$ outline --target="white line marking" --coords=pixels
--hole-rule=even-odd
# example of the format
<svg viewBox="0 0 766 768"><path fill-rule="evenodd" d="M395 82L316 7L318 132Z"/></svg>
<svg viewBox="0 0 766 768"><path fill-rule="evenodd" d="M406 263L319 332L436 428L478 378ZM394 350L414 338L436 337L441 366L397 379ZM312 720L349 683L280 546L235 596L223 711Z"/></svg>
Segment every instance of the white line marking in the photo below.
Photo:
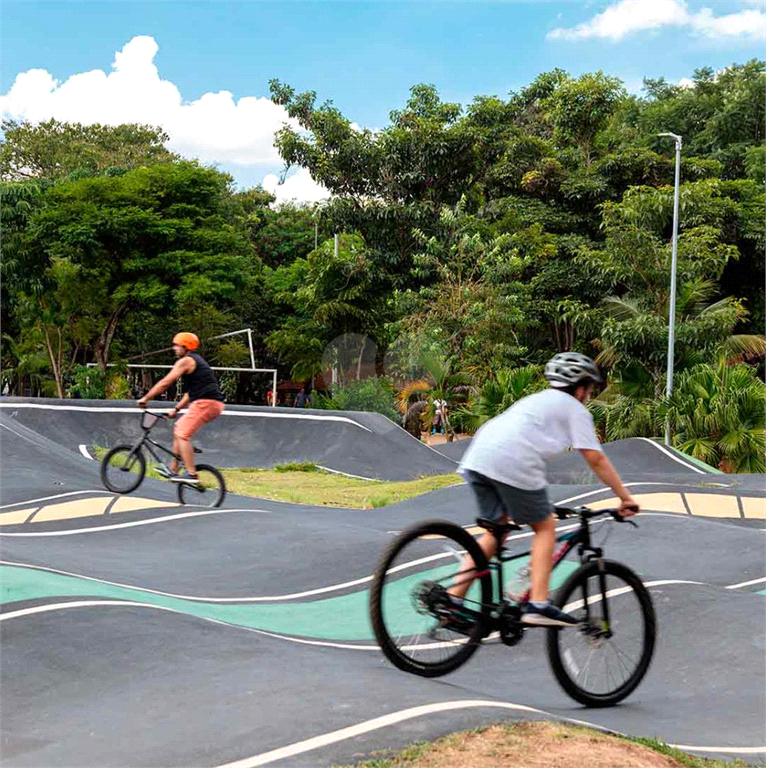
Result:
<svg viewBox="0 0 766 768"><path fill-rule="evenodd" d="M189 512L173 515L110 525L57 531L19 533L11 533L0 530L0 536L13 537L29 537L64 536L113 530L133 527L208 515L223 514L237 512L253 512L270 515L274 513L265 510L249 508L239 508L235 509L212 509L196 512Z"/></svg>
<svg viewBox="0 0 766 768"><path fill-rule="evenodd" d="M300 419L305 420L345 422L372 433L371 429L348 417L343 416L296 413L246 412L226 409L222 415L227 416L240 416L262 418ZM114 413L144 413L137 407L106 407L63 405L28 403L0 403L0 408L13 409L34 409ZM170 408L152 408L155 412L165 413L169 412Z"/></svg>
<svg viewBox="0 0 766 768"><path fill-rule="evenodd" d="M714 474L716 473L708 472L690 463L688 463L668 450L663 446L650 439L642 437L637 438L638 439L649 443L666 455L675 461L692 470L697 473L705 475L710 474Z"/></svg>
<svg viewBox="0 0 766 768"><path fill-rule="evenodd" d="M227 603L275 602L292 600L345 589L349 587L361 585L372 580L372 576L364 577L356 580L302 592L290 594L271 596L217 598L170 593L149 588L102 579L68 571L37 565L5 560L0 560L0 565L37 570L132 590L194 602Z"/></svg>
<svg viewBox="0 0 766 768"><path fill-rule="evenodd" d="M473 708L497 708L543 715L550 717L554 716L542 710L508 702L485 700L459 700L453 701L441 702L409 708L395 712L292 744L257 755L221 765L217 768L254 768L291 757L349 739L414 718L453 710ZM592 727L600 731L605 731L603 727L567 718L561 718L569 722Z"/></svg>
<svg viewBox="0 0 766 768"><path fill-rule="evenodd" d="M82 491L78 491L68 492L40 498L11 503L0 506L0 510L7 509L12 507L30 505L39 502L77 495L84 494L94 494L109 495L109 492L104 490L84 490Z"/></svg>
<svg viewBox="0 0 766 768"><path fill-rule="evenodd" d="M15 611L0 613L0 621L32 615L63 610L71 608L109 606L120 606L135 607L163 611L220 625L298 644L327 647L349 650L379 651L377 644L357 645L346 643L336 643L328 641L311 640L284 635L217 619L193 614L170 607L135 601L119 600L80 600L58 603L52 603Z"/></svg>
<svg viewBox="0 0 766 768"><path fill-rule="evenodd" d="M670 744L671 747L681 750L701 751L706 752L730 754L758 754L766 752L766 746L752 747L719 747L688 745Z"/></svg>
<svg viewBox="0 0 766 768"><path fill-rule="evenodd" d="M755 579L748 581L732 585L726 587L726 589L735 589L761 583L766 582L766 577L760 577L762 578Z"/></svg>
<svg viewBox="0 0 766 768"><path fill-rule="evenodd" d="M95 461L95 460L90 454L87 449L87 448L86 444L80 444L79 446L79 450L82 455L86 458L90 460Z"/></svg>
<svg viewBox="0 0 766 768"><path fill-rule="evenodd" d="M590 722L557 716L540 709L508 702L485 700L457 700L413 707L369 720L257 755L221 765L217 768L254 768L291 757L349 739L414 718L453 710L475 708L491 708L511 710L541 715L551 719L588 727L603 732L624 736L624 734ZM766 747L735 747L727 748L705 747L679 747L700 751L731 753L756 754L766 751Z"/></svg>
<svg viewBox="0 0 766 768"><path fill-rule="evenodd" d="M7 425L3 423L0 423L0 427L4 428L17 436L38 447L38 445L35 441L28 437L18 432Z"/></svg>
<svg viewBox="0 0 766 768"><path fill-rule="evenodd" d="M368 481L379 481L379 478L372 478L348 473L321 465L315 465L320 469L329 473L341 475L346 477Z"/></svg>

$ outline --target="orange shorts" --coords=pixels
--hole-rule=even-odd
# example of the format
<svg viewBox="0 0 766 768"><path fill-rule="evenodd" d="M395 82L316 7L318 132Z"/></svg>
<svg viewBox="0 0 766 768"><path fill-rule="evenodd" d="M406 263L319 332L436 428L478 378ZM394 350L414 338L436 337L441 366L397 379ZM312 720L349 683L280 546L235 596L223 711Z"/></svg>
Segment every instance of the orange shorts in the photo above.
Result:
<svg viewBox="0 0 766 768"><path fill-rule="evenodd" d="M217 400L203 399L193 401L189 406L187 413L178 420L174 427L174 436L186 440L190 439L193 434L202 426L220 416L224 409L224 403Z"/></svg>

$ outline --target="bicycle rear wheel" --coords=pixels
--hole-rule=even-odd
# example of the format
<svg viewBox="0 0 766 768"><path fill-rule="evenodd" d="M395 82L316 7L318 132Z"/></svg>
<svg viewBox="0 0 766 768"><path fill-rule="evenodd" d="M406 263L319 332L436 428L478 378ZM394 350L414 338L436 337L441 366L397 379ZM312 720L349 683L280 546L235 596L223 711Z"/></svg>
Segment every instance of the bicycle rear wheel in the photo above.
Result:
<svg viewBox="0 0 766 768"><path fill-rule="evenodd" d="M586 563L569 577L556 595L555 604L579 619L581 626L563 630L558 627L548 629L547 646L549 659L558 682L571 697L586 706L595 707L612 706L627 697L639 684L648 670L653 654L656 636L656 618L650 595L638 576L626 566L613 561L603 560L606 601L603 597L598 560ZM605 614L605 605L608 609L608 622Z"/></svg>
<svg viewBox="0 0 766 768"><path fill-rule="evenodd" d="M140 485L144 478L146 470L146 460L141 450L132 445L119 445L109 450L102 460L100 470L102 482L107 489L118 494L126 494L132 492Z"/></svg>
<svg viewBox="0 0 766 768"><path fill-rule="evenodd" d="M213 508L218 507L223 503L226 493L225 481L220 471L210 465L198 464L196 468L199 484L195 485L184 483L178 483L178 497L181 504L189 504Z"/></svg>
<svg viewBox="0 0 766 768"><path fill-rule="evenodd" d="M492 582L485 556L472 536L455 524L437 520L424 522L405 531L392 542L383 555L374 575L370 596L370 616L375 636L385 656L399 669L426 677L440 676L456 669L467 661L478 647L488 621L492 595ZM445 590L473 574L479 574L466 595L463 611L455 611L448 601ZM460 572L465 553L470 554L477 566L471 572Z"/></svg>

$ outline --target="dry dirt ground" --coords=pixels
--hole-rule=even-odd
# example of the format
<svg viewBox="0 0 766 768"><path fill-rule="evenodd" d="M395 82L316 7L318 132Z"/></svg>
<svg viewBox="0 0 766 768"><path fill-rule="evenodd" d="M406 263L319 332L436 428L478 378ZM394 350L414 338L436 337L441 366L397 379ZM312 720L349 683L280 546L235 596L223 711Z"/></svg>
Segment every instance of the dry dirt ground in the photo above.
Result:
<svg viewBox="0 0 766 768"><path fill-rule="evenodd" d="M713 761L707 761L697 758L682 762L646 746L588 729L550 722L523 722L494 725L472 731L452 734L427 745L417 745L404 750L393 757L362 762L360 766L379 766L383 768L675 768L686 765L714 765Z"/></svg>

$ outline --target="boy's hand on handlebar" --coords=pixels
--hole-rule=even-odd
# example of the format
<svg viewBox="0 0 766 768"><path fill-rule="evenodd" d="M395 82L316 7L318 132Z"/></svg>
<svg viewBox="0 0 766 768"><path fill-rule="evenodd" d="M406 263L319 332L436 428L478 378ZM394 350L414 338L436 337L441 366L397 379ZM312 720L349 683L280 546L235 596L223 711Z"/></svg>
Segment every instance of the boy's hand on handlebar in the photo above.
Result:
<svg viewBox="0 0 766 768"><path fill-rule="evenodd" d="M622 500L619 510L619 514L623 517L629 517L637 514L639 510L639 506L632 497L629 496Z"/></svg>

